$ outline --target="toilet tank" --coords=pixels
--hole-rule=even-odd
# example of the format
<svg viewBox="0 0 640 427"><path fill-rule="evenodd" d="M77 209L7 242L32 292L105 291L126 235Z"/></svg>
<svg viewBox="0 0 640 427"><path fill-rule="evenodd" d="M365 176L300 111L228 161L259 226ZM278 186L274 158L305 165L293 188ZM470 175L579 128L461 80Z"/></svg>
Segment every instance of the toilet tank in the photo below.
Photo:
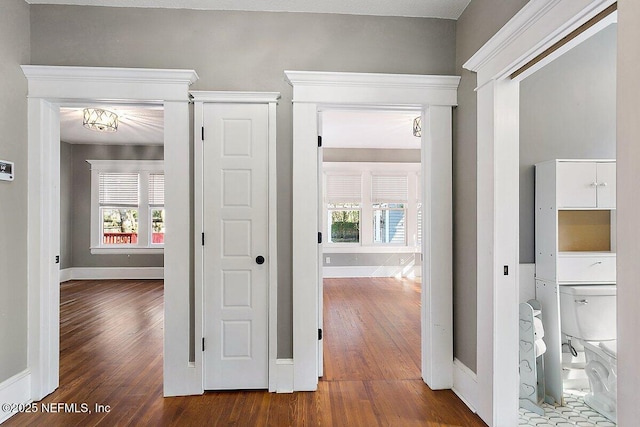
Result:
<svg viewBox="0 0 640 427"><path fill-rule="evenodd" d="M559 285L560 299L561 330L564 334L587 341L602 341L616 339L616 285Z"/></svg>

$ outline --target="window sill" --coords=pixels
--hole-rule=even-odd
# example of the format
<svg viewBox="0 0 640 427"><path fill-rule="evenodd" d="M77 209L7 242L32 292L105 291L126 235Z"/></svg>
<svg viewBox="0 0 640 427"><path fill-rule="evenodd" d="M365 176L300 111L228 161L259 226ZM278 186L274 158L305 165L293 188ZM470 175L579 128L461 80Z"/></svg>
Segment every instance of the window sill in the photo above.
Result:
<svg viewBox="0 0 640 427"><path fill-rule="evenodd" d="M344 246L333 244L323 245L323 252L326 253L420 253L421 251L420 247L416 246L407 246L385 245L366 246L360 245L354 245Z"/></svg>
<svg viewBox="0 0 640 427"><path fill-rule="evenodd" d="M91 247L90 250L93 255L97 254L102 255L107 254L122 255L127 254L131 255L154 254L164 254L164 247L156 247L158 248L150 247Z"/></svg>

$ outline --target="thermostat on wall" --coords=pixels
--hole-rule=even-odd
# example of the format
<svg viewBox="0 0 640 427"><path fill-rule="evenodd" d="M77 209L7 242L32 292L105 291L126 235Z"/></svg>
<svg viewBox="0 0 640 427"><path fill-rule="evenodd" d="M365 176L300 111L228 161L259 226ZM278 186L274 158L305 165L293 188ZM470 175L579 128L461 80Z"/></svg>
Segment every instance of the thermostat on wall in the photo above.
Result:
<svg viewBox="0 0 640 427"><path fill-rule="evenodd" d="M3 160L0 160L0 180L9 181L13 181L14 179L14 163L12 162L7 161Z"/></svg>

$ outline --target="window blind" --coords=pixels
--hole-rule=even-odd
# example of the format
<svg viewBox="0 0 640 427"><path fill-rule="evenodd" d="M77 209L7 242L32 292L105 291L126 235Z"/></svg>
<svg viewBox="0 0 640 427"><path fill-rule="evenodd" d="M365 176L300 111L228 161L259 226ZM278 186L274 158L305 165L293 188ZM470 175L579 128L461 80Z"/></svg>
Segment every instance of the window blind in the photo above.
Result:
<svg viewBox="0 0 640 427"><path fill-rule="evenodd" d="M103 206L138 206L139 200L138 194L139 182L139 175L136 173L99 173L99 204Z"/></svg>
<svg viewBox="0 0 640 427"><path fill-rule="evenodd" d="M399 202L407 202L408 198L408 181L407 176L372 175L372 203Z"/></svg>
<svg viewBox="0 0 640 427"><path fill-rule="evenodd" d="M156 206L164 206L164 174L156 174L149 174L149 204Z"/></svg>
<svg viewBox="0 0 640 427"><path fill-rule="evenodd" d="M329 174L326 178L326 194L328 203L339 203L343 202L360 203L362 196L362 182L361 175L335 175Z"/></svg>

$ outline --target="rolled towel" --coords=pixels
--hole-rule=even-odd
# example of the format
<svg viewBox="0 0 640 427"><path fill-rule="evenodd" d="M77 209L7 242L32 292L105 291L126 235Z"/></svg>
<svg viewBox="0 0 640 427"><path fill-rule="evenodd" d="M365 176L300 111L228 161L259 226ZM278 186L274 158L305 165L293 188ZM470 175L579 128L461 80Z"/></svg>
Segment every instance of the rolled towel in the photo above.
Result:
<svg viewBox="0 0 640 427"><path fill-rule="evenodd" d="M535 342L535 353L536 357L537 357L545 353L547 348L546 349L546 345L542 339L537 339Z"/></svg>
<svg viewBox="0 0 640 427"><path fill-rule="evenodd" d="M544 330L543 325L541 319L537 318L538 317L533 317L534 329L535 338L536 340L540 339L544 337Z"/></svg>

